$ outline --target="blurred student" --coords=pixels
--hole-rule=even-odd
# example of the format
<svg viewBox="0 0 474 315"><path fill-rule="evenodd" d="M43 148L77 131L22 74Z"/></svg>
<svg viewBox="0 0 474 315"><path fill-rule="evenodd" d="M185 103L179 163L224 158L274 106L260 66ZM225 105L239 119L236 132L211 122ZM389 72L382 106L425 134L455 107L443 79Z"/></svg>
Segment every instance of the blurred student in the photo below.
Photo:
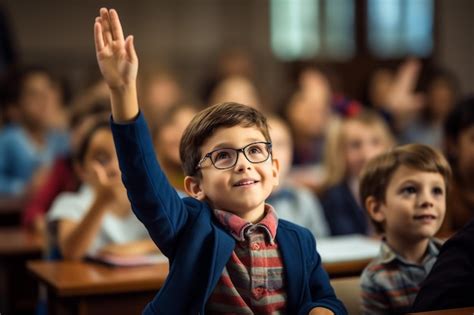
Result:
<svg viewBox="0 0 474 315"><path fill-rule="evenodd" d="M451 175L450 166L442 154L428 146L417 144L398 147L371 160L365 168L361 177L360 197L377 231L383 235L383 239L379 255L366 267L361 276L362 298L362 314L404 314L409 311L422 282L433 266L437 258L441 244L433 238L443 221L446 208L446 195Z"/></svg>
<svg viewBox="0 0 474 315"><path fill-rule="evenodd" d="M383 111L387 105L391 88L393 83L395 79L395 73L389 68L384 67L380 67L375 69L370 73L367 83L365 94L365 103L370 107L378 111Z"/></svg>
<svg viewBox="0 0 474 315"><path fill-rule="evenodd" d="M39 68L28 68L21 73L12 93L12 101L15 105L18 121L4 128L0 133L0 194L20 195L24 193L29 194L37 190L44 181L53 160L68 150L68 137L66 133L55 129L59 124L54 118L58 116L58 103L57 86L51 75L46 70Z"/></svg>
<svg viewBox="0 0 474 315"><path fill-rule="evenodd" d="M334 115L331 108L331 95L329 86L321 80L315 80L310 86L318 84L311 90L301 89L294 93L290 100L282 112L282 116L287 122L291 130L293 145L293 165L290 173L288 174L293 182L308 189L316 191L320 188L322 175L321 166L328 127L334 118Z"/></svg>
<svg viewBox="0 0 474 315"><path fill-rule="evenodd" d="M423 312L456 308L470 307L474 306L473 294L474 290L474 220L472 220L442 246L437 260L428 276L422 283L413 305L412 312Z"/></svg>
<svg viewBox="0 0 474 315"><path fill-rule="evenodd" d="M447 157L453 170L453 186L448 197L447 211L445 220L442 227L442 234L447 235L458 230L474 218L474 96L460 101L454 109L448 116L445 123L444 128L445 148Z"/></svg>
<svg viewBox="0 0 474 315"><path fill-rule="evenodd" d="M184 187L184 177L179 151L179 147L182 135L190 122L197 112L195 108L189 105L178 105L168 109L159 120L160 121L154 133L154 137L153 141L159 162L170 183L177 191L180 196L183 197L187 196Z"/></svg>
<svg viewBox="0 0 474 315"><path fill-rule="evenodd" d="M420 143L432 146L438 149L442 149L443 129L443 125L448 115L454 107L457 99L459 89L456 78L450 73L444 70L439 69L432 73L429 77L427 81L425 90L424 105L420 112L408 121L406 128L400 131L400 143Z"/></svg>
<svg viewBox="0 0 474 315"><path fill-rule="evenodd" d="M70 145L72 149L65 154L59 157L55 160L44 182L38 189L28 200L22 214L22 222L23 226L36 232L41 233L45 231L45 215L58 195L63 192L75 192L80 188L81 181L74 168L74 154L76 153L84 135L99 119L105 119L111 115L108 107L106 113L100 105L97 108L92 108L87 112L79 113L74 115L71 120Z"/></svg>
<svg viewBox="0 0 474 315"><path fill-rule="evenodd" d="M211 101L212 95L215 91L217 86L227 78L232 77L238 77L245 78L253 82L255 75L255 68L250 56L247 51L237 47L228 47L221 51L216 59L216 63L212 72L207 74L207 77L203 78L199 94L201 101L205 104L216 104Z"/></svg>
<svg viewBox="0 0 474 315"><path fill-rule="evenodd" d="M57 246L62 257L66 259L76 260L91 255L102 254L127 255L142 254L156 251L156 247L149 238L146 230L132 212L125 189L122 183L112 136L108 121L98 121L84 136L77 152L77 169L82 180L83 184L78 192L66 192L59 195L48 214L49 229L53 239L53 247Z"/></svg>
<svg viewBox="0 0 474 315"><path fill-rule="evenodd" d="M325 149L324 171L326 175L323 185L321 196L321 201L328 224L332 235L359 234L372 234L367 215L359 199L359 183L361 170L370 159L388 150L393 144L393 139L388 127L383 119L375 112L365 110L352 117L346 118L339 122L335 121L329 130Z"/></svg>
<svg viewBox="0 0 474 315"><path fill-rule="evenodd" d="M323 149L326 129L332 116L331 104L332 96L331 90L329 84L325 78L311 79L308 84L312 89L301 89L294 93L289 102L284 110L283 115L288 122L293 135L294 147L294 157L293 164L296 166L304 166L317 164L321 162L323 157Z"/></svg>
<svg viewBox="0 0 474 315"><path fill-rule="evenodd" d="M325 237L329 235L329 229L321 206L318 199L314 193L305 187L295 185L290 182L287 176L291 169L293 152L291 134L288 125L281 119L275 116L270 116L268 119L270 135L272 139L272 152L279 162L280 168L280 176L281 180L278 186L274 188L271 194L267 200L277 211L279 218L284 219L305 227L309 229L316 238Z"/></svg>
<svg viewBox="0 0 474 315"><path fill-rule="evenodd" d="M182 89L176 77L169 71L162 69L153 68L152 70L145 74L143 78L139 82L138 91L142 106L142 111L150 127L153 131L157 126L157 119L181 101L183 97Z"/></svg>

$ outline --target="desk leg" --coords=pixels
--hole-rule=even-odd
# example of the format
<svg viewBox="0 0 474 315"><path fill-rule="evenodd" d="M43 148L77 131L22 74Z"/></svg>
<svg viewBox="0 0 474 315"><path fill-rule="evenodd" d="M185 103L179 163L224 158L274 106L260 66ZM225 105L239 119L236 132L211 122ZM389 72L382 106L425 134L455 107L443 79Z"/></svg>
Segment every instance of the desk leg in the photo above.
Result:
<svg viewBox="0 0 474 315"><path fill-rule="evenodd" d="M38 296L37 284L36 282L26 268L26 261L30 259L37 259L40 254L36 254L32 255L8 257L3 257L0 261L0 314L14 314L18 315L25 314L33 314Z"/></svg>

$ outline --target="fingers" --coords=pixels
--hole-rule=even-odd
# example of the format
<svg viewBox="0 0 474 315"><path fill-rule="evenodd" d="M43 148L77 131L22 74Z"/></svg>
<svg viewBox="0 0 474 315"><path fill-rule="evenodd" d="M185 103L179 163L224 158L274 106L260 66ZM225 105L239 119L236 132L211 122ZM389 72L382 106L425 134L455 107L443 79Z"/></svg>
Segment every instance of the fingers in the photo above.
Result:
<svg viewBox="0 0 474 315"><path fill-rule="evenodd" d="M405 61L400 68L399 72L398 77L399 84L404 88L408 90L413 90L416 85L421 65L419 61L415 59L410 59L406 61Z"/></svg>
<svg viewBox="0 0 474 315"><path fill-rule="evenodd" d="M102 32L105 44L106 45L108 45L112 43L113 39L110 23L110 17L107 9L105 8L101 8L100 11L100 15L102 27Z"/></svg>
<svg viewBox="0 0 474 315"><path fill-rule="evenodd" d="M104 41L102 33L102 29L100 19L100 17L98 17L97 16L96 21L94 24L94 35L96 51L98 52L103 50L105 45L104 46Z"/></svg>
<svg viewBox="0 0 474 315"><path fill-rule="evenodd" d="M136 62L138 59L134 46L134 37L131 35L129 35L126 40L125 45L126 50L131 62Z"/></svg>
<svg viewBox="0 0 474 315"><path fill-rule="evenodd" d="M124 41L124 37L122 27L117 13L116 10L112 9L109 12L109 18L110 16L109 24L110 22L112 36L114 40Z"/></svg>
<svg viewBox="0 0 474 315"><path fill-rule="evenodd" d="M106 172L105 168L98 162L97 161L93 161L92 163L92 167L94 176L94 181L102 186L106 185L109 183L109 179Z"/></svg>

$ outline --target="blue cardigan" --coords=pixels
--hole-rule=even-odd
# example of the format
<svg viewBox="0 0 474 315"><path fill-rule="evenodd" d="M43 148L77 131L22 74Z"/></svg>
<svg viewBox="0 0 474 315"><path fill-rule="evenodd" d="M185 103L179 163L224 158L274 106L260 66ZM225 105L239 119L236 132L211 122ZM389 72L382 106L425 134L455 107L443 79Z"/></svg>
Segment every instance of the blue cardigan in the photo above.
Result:
<svg viewBox="0 0 474 315"><path fill-rule="evenodd" d="M157 162L151 139L143 115L139 114L135 121L125 124L111 124L122 176L134 212L148 230L152 239L169 259L170 265L169 274L165 283L153 300L146 307L143 314L204 314L206 304L216 285L234 249L236 241L214 217L208 204L192 198L181 199L170 185L165 175ZM308 230L286 221L279 220L276 238L284 261L287 291L287 314L307 314L313 308L319 306L330 309L336 314L347 314L343 304L336 298L327 274L322 268L320 256L317 252L314 238Z"/></svg>

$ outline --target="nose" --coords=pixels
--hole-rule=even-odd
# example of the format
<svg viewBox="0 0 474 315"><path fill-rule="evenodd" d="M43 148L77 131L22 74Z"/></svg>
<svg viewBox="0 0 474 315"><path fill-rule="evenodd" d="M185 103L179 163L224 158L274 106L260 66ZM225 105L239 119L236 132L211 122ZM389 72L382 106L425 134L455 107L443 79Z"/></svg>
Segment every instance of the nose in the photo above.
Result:
<svg viewBox="0 0 474 315"><path fill-rule="evenodd" d="M235 166L234 169L239 172L242 172L251 168L251 162L249 162L242 151L238 151L240 152L237 152L237 161Z"/></svg>
<svg viewBox="0 0 474 315"><path fill-rule="evenodd" d="M423 192L419 195L419 199L418 203L421 208L430 208L434 206L432 199L431 192L425 189L425 190L421 191Z"/></svg>
<svg viewBox="0 0 474 315"><path fill-rule="evenodd" d="M120 176L121 172L120 171L119 163L118 162L118 157L117 159L116 155L112 155L110 159L107 163L108 164L104 165L105 168L109 177L113 177Z"/></svg>

